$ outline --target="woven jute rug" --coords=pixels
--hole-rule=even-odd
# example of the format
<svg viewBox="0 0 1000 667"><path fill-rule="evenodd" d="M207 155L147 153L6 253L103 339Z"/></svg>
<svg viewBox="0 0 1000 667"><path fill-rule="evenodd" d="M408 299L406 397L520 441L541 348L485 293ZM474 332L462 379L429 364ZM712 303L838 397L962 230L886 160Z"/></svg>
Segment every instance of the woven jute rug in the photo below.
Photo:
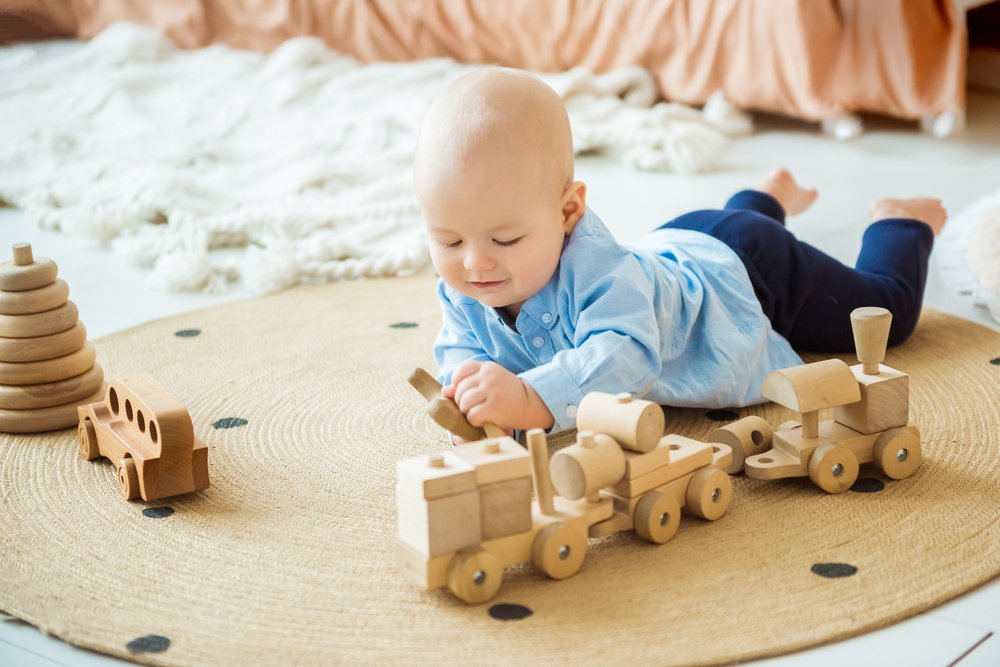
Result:
<svg viewBox="0 0 1000 667"><path fill-rule="evenodd" d="M440 318L429 276L302 288L158 321L97 341L99 358L110 378L133 372L149 372L189 407L197 435L209 445L210 489L149 504L122 500L111 462L80 459L73 430L34 436L0 435L0 608L74 644L152 664L469 663L722 663L782 653L868 631L929 609L1000 574L1000 334L949 316L927 311L912 339L887 355L886 363L911 374L911 418L921 429L925 464L909 479L894 482L865 467L853 491L829 496L804 479L765 482L736 477L731 511L714 524L685 516L678 533L669 543L653 547L630 532L591 542L582 571L572 578L554 582L527 565L509 570L497 597L486 605L466 606L444 591L420 592L394 566L396 460L448 447L444 435L424 414L424 401L405 382L413 366L433 367L431 346ZM762 406L735 411L668 410L668 430L703 439L722 422L755 413L775 424L792 416L782 408Z"/></svg>

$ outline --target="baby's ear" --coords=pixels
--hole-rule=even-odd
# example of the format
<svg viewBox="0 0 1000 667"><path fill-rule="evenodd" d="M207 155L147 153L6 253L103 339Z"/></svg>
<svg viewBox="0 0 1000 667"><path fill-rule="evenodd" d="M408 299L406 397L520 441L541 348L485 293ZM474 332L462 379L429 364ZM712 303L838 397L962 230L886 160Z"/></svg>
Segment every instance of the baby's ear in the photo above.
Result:
<svg viewBox="0 0 1000 667"><path fill-rule="evenodd" d="M584 182L580 181L573 181L565 190L562 197L561 210L563 217L563 225L566 236L569 236L573 231L576 225L582 217L586 208L586 186Z"/></svg>

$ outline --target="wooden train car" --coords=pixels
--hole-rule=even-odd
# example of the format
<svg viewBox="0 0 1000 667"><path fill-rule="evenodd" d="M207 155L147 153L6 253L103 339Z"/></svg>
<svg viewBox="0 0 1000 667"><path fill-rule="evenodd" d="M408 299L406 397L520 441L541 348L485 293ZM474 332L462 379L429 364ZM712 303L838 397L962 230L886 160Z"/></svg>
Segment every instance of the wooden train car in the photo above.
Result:
<svg viewBox="0 0 1000 667"><path fill-rule="evenodd" d="M507 436L486 438L439 453L400 461L397 476L398 535L397 552L399 568L424 590L446 587L467 604L488 601L499 591L504 568L527 561L555 580L572 576L582 567L589 539L634 529L644 540L663 544L676 534L683 508L704 519L716 520L725 514L732 499L732 482L723 468L730 463L731 449L723 443L704 443L674 435L663 437L663 413L657 405L626 395L588 394L577 409L580 428L577 443L555 453L550 463L544 432L537 428L527 433L528 452ZM447 422L453 426L457 408L431 407L432 414L448 414ZM418 376L422 395L436 398L425 376Z"/></svg>
<svg viewBox="0 0 1000 667"><path fill-rule="evenodd" d="M120 491L125 499L131 500L140 496L147 501L201 490L209 487L207 447L195 437L191 418L184 406L178 401L152 377L144 374L135 374L111 381L103 401L79 406L78 444L82 456L87 461L106 456L117 468Z"/></svg>
<svg viewBox="0 0 1000 667"><path fill-rule="evenodd" d="M860 464L872 462L891 479L903 479L913 474L922 462L919 430L908 421L908 375L880 363L884 358L891 317L890 311L880 308L859 308L850 315L860 364L849 366L841 360L833 359L776 371L765 377L762 396L801 413L801 423L784 424L773 435L773 449L747 456L745 467L748 477L767 480L808 475L817 486L830 493L840 493L850 488L857 478ZM832 409L833 418L819 423L819 410Z"/></svg>

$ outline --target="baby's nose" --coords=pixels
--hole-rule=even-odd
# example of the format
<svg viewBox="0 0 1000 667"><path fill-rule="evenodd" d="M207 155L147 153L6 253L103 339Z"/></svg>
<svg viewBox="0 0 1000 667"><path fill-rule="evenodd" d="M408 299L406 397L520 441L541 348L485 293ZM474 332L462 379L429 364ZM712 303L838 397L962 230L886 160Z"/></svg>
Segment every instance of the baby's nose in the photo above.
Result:
<svg viewBox="0 0 1000 667"><path fill-rule="evenodd" d="M493 269L494 262L491 254L484 249L473 247L470 243L464 256L464 265L467 270L472 271L479 271Z"/></svg>

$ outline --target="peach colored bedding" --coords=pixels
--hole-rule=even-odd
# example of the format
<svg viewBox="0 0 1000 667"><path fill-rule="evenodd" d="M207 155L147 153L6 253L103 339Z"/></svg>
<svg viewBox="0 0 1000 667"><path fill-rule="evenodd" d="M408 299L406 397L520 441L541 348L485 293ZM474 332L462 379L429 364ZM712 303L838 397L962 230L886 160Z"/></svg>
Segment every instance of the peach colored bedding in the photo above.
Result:
<svg viewBox="0 0 1000 667"><path fill-rule="evenodd" d="M559 71L579 65L598 72L625 65L641 65L654 73L665 99L700 105L717 89L738 106L817 121L843 112L866 111L912 119L964 109L965 27L950 0L502 0L145 0L0 0L0 21L21 30L92 37L113 22L126 19L155 26L182 47L194 48L216 42L247 49L270 50L288 37L319 34L329 46L363 61L450 57L463 62L495 63L541 71Z"/></svg>

